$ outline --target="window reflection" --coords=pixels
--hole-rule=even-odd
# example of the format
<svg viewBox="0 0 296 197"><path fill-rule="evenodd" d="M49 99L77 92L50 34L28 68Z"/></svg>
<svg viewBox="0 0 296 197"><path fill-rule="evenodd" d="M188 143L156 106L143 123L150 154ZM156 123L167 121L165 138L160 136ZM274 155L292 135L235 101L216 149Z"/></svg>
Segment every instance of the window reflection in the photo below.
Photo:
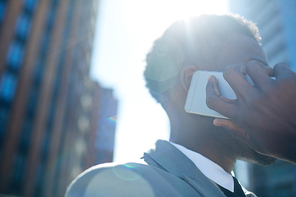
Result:
<svg viewBox="0 0 296 197"><path fill-rule="evenodd" d="M6 123L8 120L9 115L9 111L4 107L0 107L0 142L1 142L0 144L4 144L2 142L2 141L4 137L6 128ZM0 151L1 149L1 145L0 146Z"/></svg>
<svg viewBox="0 0 296 197"><path fill-rule="evenodd" d="M26 40L30 32L31 26L31 17L26 14L27 13L23 13L18 17L15 28L15 32L16 36L23 40Z"/></svg>
<svg viewBox="0 0 296 197"><path fill-rule="evenodd" d="M7 54L6 61L7 65L16 70L21 66L23 58L24 50L23 46L20 42L16 41L14 41L10 44L9 49Z"/></svg>
<svg viewBox="0 0 296 197"><path fill-rule="evenodd" d="M4 1L0 1L0 26L4 18L6 10L6 4L8 4Z"/></svg>
<svg viewBox="0 0 296 197"><path fill-rule="evenodd" d="M17 84L17 79L15 75L7 71L3 73L1 78L0 81L0 98L8 102L12 101L12 100L14 97L15 92Z"/></svg>
<svg viewBox="0 0 296 197"><path fill-rule="evenodd" d="M23 0L23 5L26 11L31 12L29 13L33 13L37 5L38 1L39 0Z"/></svg>

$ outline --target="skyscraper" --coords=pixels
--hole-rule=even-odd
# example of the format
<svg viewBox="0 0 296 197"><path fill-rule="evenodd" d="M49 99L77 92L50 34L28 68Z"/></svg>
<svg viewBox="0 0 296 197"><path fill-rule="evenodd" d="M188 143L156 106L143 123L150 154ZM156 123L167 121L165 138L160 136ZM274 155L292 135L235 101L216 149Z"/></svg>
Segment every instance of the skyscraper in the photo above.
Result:
<svg viewBox="0 0 296 197"><path fill-rule="evenodd" d="M96 163L103 163L112 161L113 157L114 146L115 130L117 118L116 114L117 110L118 101L114 98L113 94L113 90L109 89L101 89L100 92L100 102L101 106L99 109L99 118L97 124L97 138L95 142L96 152ZM108 132L103 132L106 131Z"/></svg>
<svg viewBox="0 0 296 197"><path fill-rule="evenodd" d="M20 0L14 1L0 0L0 134L0 194L10 194L24 196L63 196L67 186L74 177L83 170L92 165L96 164L95 151L97 124L100 108L101 86L89 78L89 69L98 8L98 0Z"/></svg>
<svg viewBox="0 0 296 197"><path fill-rule="evenodd" d="M269 66L273 66L279 62L286 62L295 73L296 69L296 39L295 35L296 29L296 2L291 0L229 0L230 10L231 12L240 14L249 20L256 23L260 32L262 47L266 54L268 59ZM296 168L291 164L278 160L273 165L266 167L251 164L245 165L249 175L249 189L254 192L259 196L296 196ZM240 171L245 169L236 168Z"/></svg>
<svg viewBox="0 0 296 197"><path fill-rule="evenodd" d="M262 47L267 56L270 66L274 66L277 62L286 62L290 66L292 70L296 71L296 56L294 55L296 52L296 39L294 33L296 30L296 2L292 0L262 0L258 1L254 0L229 0L230 12L237 13L243 16L247 19L252 21L256 23L259 28L260 32Z"/></svg>

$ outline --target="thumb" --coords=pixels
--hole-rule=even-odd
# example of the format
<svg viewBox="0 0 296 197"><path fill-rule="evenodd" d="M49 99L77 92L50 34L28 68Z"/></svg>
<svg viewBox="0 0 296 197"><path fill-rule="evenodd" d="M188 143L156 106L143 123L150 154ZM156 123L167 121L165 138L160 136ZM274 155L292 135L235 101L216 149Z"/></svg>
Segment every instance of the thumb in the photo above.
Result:
<svg viewBox="0 0 296 197"><path fill-rule="evenodd" d="M268 152L258 143L256 139L252 137L252 135L243 128L233 122L229 120L223 119L214 119L213 123L215 126L222 127L227 130L229 134L244 142L245 143L255 150L257 152L266 155L271 156L273 155L268 154Z"/></svg>
<svg viewBox="0 0 296 197"><path fill-rule="evenodd" d="M223 119L214 119L213 123L215 126L222 127L228 131L230 135L231 135L243 141L248 144L249 141L250 143L251 138L250 134L244 129L233 122L229 120Z"/></svg>

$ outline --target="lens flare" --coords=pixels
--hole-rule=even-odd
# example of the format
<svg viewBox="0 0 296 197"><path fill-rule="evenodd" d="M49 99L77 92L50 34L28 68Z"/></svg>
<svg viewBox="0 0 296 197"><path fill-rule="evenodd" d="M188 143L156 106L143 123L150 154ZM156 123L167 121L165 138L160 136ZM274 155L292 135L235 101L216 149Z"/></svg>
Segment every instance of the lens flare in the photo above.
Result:
<svg viewBox="0 0 296 197"><path fill-rule="evenodd" d="M112 169L114 174L121 179L127 181L134 181L140 178L142 175L141 171L137 171L134 169L138 168L139 164L129 163L128 164L116 166Z"/></svg>
<svg viewBox="0 0 296 197"><path fill-rule="evenodd" d="M108 120L113 123L116 123L117 121L116 117L115 116L107 118L107 120Z"/></svg>

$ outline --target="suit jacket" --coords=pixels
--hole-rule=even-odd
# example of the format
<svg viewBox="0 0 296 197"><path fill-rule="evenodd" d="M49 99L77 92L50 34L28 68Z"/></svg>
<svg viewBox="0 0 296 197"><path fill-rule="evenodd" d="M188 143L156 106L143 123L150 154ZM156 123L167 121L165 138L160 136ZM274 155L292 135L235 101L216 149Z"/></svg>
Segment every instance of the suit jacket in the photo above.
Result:
<svg viewBox="0 0 296 197"><path fill-rule="evenodd" d="M95 166L87 170L77 177L70 185L65 196L68 197L77 197L88 196L93 197L97 196L110 197L134 197L138 196L145 197L193 197L206 196L215 197L213 196L221 197L225 196L220 189L197 168L194 163L181 152L167 141L158 140L156 144L156 148L147 153L145 153L143 158L147 164L131 163L117 165L113 163L109 164L104 164ZM244 190L247 197L255 196L254 194Z"/></svg>

